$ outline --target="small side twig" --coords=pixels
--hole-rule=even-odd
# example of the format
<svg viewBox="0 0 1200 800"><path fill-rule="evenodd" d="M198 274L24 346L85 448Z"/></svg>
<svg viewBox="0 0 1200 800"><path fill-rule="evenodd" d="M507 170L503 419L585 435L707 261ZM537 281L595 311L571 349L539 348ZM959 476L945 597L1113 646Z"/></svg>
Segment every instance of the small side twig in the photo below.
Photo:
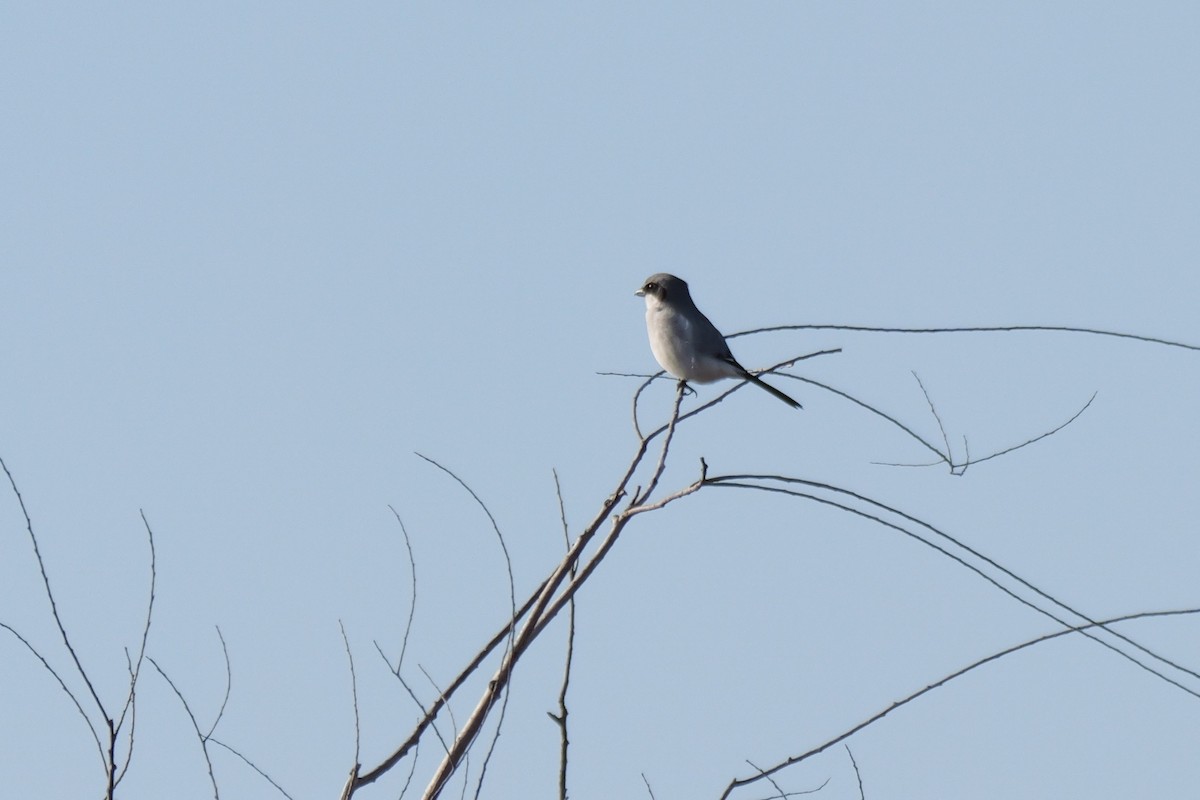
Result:
<svg viewBox="0 0 1200 800"><path fill-rule="evenodd" d="M131 664L129 686L124 706L114 726L114 733L118 733L122 730L127 714L132 712L135 707L136 691L142 665L145 657L153 612L156 589L156 555L153 532L143 509L140 514L147 533L150 556L150 585L144 625L136 662ZM134 725L131 721L125 758L113 783L114 789L122 781L131 763L135 746Z"/></svg>
<svg viewBox="0 0 1200 800"><path fill-rule="evenodd" d="M266 772L249 759L242 753L230 745L214 737L210 736L206 738L206 742L219 746L238 758L245 764L266 781L282 795L289 800L295 800L292 796Z"/></svg>
<svg viewBox="0 0 1200 800"><path fill-rule="evenodd" d="M505 560L508 582L511 617L513 624L510 630L509 643L508 645L510 652L514 645L513 632L518 614L517 609L512 563L506 542L495 517L479 496L465 481L452 471L431 458L417 452L419 457L441 470L454 479L475 501L487 516L500 545ZM509 696L508 692L504 692L498 697L500 708L496 728L483 760L479 783L476 792L477 798L489 764L502 730Z"/></svg>
<svg viewBox="0 0 1200 800"><path fill-rule="evenodd" d="M339 627L346 652L351 683L352 700L354 720L354 757L353 762L354 766L351 771L351 778L346 787L346 791L352 793L355 778L360 767L361 737L361 725L359 705L358 700L357 683L354 659L344 624L339 618ZM349 798L351 794L347 793L343 797Z"/></svg>
<svg viewBox="0 0 1200 800"><path fill-rule="evenodd" d="M225 666L225 689L222 701L217 713L207 733L205 738L211 738L222 718L225 711L231 694L232 678L231 664L227 645L219 626L214 626L222 648L223 658Z"/></svg>
<svg viewBox="0 0 1200 800"><path fill-rule="evenodd" d="M401 647L394 672L398 675L402 667L414 621L417 598L417 581L415 559L410 537L404 524L395 508L389 504L390 509L395 517L401 531L406 548L410 573L410 583L411 589L409 610L401 643Z"/></svg>
<svg viewBox="0 0 1200 800"><path fill-rule="evenodd" d="M849 757L855 773L860 796L860 800L865 800L865 795L861 773L851 750L847 743L844 747Z"/></svg>

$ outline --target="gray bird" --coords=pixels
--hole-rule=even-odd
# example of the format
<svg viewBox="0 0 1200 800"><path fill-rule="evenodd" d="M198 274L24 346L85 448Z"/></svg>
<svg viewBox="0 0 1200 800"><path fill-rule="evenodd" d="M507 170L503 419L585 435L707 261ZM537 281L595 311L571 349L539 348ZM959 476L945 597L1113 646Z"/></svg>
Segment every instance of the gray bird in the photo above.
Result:
<svg viewBox="0 0 1200 800"><path fill-rule="evenodd" d="M794 408L801 408L800 403L749 372L734 358L722 334L694 304L685 281L671 274L659 273L649 277L635 294L645 298L647 330L653 355L662 368L684 382L707 383L729 377L747 380L764 389Z"/></svg>

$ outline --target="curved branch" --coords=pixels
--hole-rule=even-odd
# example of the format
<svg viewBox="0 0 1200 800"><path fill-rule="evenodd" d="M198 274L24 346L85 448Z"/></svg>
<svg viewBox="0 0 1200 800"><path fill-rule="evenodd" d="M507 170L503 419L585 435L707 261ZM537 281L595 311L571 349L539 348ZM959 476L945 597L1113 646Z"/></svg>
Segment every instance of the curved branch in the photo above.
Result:
<svg viewBox="0 0 1200 800"><path fill-rule="evenodd" d="M1024 325L929 328L881 327L834 324L803 324L764 327L742 331L728 335L727 339L768 332L807 330L831 330L835 331L909 334L986 333L1017 332L1040 332L1073 333L1118 338L1200 352L1200 346L1156 337L1098 329L1066 326Z"/></svg>
<svg viewBox="0 0 1200 800"><path fill-rule="evenodd" d="M1045 599L1088 623L1087 628L1097 623L1093 619L1037 587L994 560L930 524L899 510L848 490L817 482L779 476L720 476L708 480L710 485L753 489L799 497L837 508L876 522L904 534L933 549L975 573L1015 600L1060 624L1069 627L1070 623L1013 591L975 565L924 537L902 526L852 506L806 492L778 487L738 482L739 479L770 480L813 487L850 497L898 516L907 521L918 525L998 570ZM1107 641L1083 630L1083 635L1170 684L1199 699L1200 693L1146 664ZM1199 679L1199 673L1158 654L1125 635L1103 628L1109 633L1164 664Z"/></svg>
<svg viewBox="0 0 1200 800"><path fill-rule="evenodd" d="M146 657L170 687L180 701L190 721L201 746L203 756L207 766L207 771L214 794L214 800L219 800L219 791L212 763L207 747L208 740L199 727L198 722L187 701L181 691L167 674L152 657Z"/></svg>
<svg viewBox="0 0 1200 800"><path fill-rule="evenodd" d="M103 765L107 772L108 764L103 745L96 730L92 726L91 721L79 700L62 678L49 663L45 657L33 647L31 643L15 629L6 623L0 621L0 627L6 630L22 643L29 652L41 663L43 667L56 681L70 699L85 722L95 742Z"/></svg>
<svg viewBox="0 0 1200 800"><path fill-rule="evenodd" d="M133 707L137 685L146 651L151 623L156 591L156 556L153 532L143 509L140 514L147 533L150 552L150 589L144 626L137 659L130 671L130 684L125 704L114 728L114 734L118 733L122 727L127 714ZM125 760L114 781L114 787L120 784L131 763L134 749L133 727L131 723L128 748Z"/></svg>
<svg viewBox="0 0 1200 800"><path fill-rule="evenodd" d="M25 520L27 531L29 535L55 623L67 651L103 719L112 727L112 721L99 697L70 640L58 611L44 562L26 505L11 472L1 457L0 465L7 477ZM93 730L93 734L99 740L99 735L90 717L84 716ZM114 766L105 759L106 771L111 773Z"/></svg>
<svg viewBox="0 0 1200 800"><path fill-rule="evenodd" d="M1073 633L1083 633L1087 628L1098 627L1104 628L1122 622L1147 618L1200 614L1200 608L1175 610L1144 612L1129 614L1079 626L1070 627L1034 638L984 657L909 695L831 739L801 754L790 757L747 778L733 779L719 797L724 800L735 790L766 778L789 766L802 762L841 742L885 717L897 709L975 669L1032 646Z"/></svg>

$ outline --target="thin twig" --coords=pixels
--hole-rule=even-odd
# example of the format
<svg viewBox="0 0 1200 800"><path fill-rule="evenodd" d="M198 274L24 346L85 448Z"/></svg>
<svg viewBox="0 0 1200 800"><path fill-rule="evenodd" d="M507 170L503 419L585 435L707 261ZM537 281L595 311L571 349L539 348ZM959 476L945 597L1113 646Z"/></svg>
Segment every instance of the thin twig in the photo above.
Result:
<svg viewBox="0 0 1200 800"><path fill-rule="evenodd" d="M644 491L637 495L630 501L634 504L644 504L654 491L665 468L667 456L679 417L680 406L686 389L685 381L678 381L677 388L671 415L668 423L659 459L648 484Z"/></svg>
<svg viewBox="0 0 1200 800"><path fill-rule="evenodd" d="M865 800L865 793L861 773L851 750L848 744L845 744L844 747L849 757L855 773L860 796L860 800Z"/></svg>
<svg viewBox="0 0 1200 800"><path fill-rule="evenodd" d="M939 458L938 463L944 462L949 463L949 458L947 454L943 454L939 449L896 418L855 397L847 392L836 388L828 384L805 377L783 374L786 377L820 388L845 399L892 424Z"/></svg>
<svg viewBox="0 0 1200 800"><path fill-rule="evenodd" d="M478 495L465 481L452 471L431 458L417 452L419 457L443 471L460 484L471 496L488 517L502 550L505 559L510 599L511 617L514 623L510 630L514 630L517 617L517 608L512 563L505 539L495 518L487 506ZM495 732L486 752L481 769L479 787L476 792L477 798L489 763L501 733L509 696L509 692L503 692L496 698L501 704ZM514 641L510 632L509 650L514 646Z"/></svg>
<svg viewBox="0 0 1200 800"><path fill-rule="evenodd" d="M11 634L41 663L43 667L55 680L71 701L83 719L94 739L103 767L107 772L108 766L103 746L96 731L93 727L80 701L73 691L69 688L58 672L54 669L43 655L21 634L17 630L6 623L0 621L0 627L6 630Z"/></svg>
<svg viewBox="0 0 1200 800"><path fill-rule="evenodd" d="M409 684L399 672L393 673L421 713L423 718L431 720L431 726L444 751L448 752L449 748L430 710L425 707ZM390 660L383 652L381 647L376 640L375 646L381 657L391 670ZM448 700L445 695L441 695L438 703L444 703ZM362 784L362 779L360 775L358 786ZM453 725L453 717L451 712L452 723Z"/></svg>
<svg viewBox="0 0 1200 800"><path fill-rule="evenodd" d="M361 729L355 666L352 652L343 622L339 618L339 628L342 636L347 657L351 683L355 738L354 755L352 775L356 776L360 763L361 741ZM353 787L353 778L348 782L347 787Z"/></svg>
<svg viewBox="0 0 1200 800"><path fill-rule="evenodd" d="M209 740L200 729L196 718L183 694L173 681L155 660L147 655L147 659L167 683L180 701L190 721L201 747L202 752L207 768L208 775L214 792L214 800L219 800L219 790L207 746Z"/></svg>
<svg viewBox="0 0 1200 800"><path fill-rule="evenodd" d="M969 459L961 465L963 470L968 466L981 463L1007 454L1037 442L1059 432L1079 418L1090 406L1097 396L1099 392L1094 392L1087 402L1073 415L1067 420L1058 426L1029 440L974 460Z"/></svg>
<svg viewBox="0 0 1200 800"><path fill-rule="evenodd" d="M446 709L453 729L457 731L458 727L453 708L448 702L446 693L441 689L428 671L423 665L418 663L418 669L437 693L439 700L446 702ZM435 733L442 745L444 753L449 754L450 750L449 745L435 726Z"/></svg>
<svg viewBox="0 0 1200 800"><path fill-rule="evenodd" d="M1098 396L1098 392L1094 392L1089 399L1070 418L1053 428L1018 444L1010 446L977 459L971 459L966 436L964 436L965 460L956 464L949 459L948 455L944 456L939 453L939 461L930 463L920 463L914 464L883 462L871 462L881 466L910 467L923 467L936 466L941 463L947 463L951 470L951 474L963 475L969 466L987 461L1023 448L1056 434L1075 422L1086 411Z"/></svg>
<svg viewBox="0 0 1200 800"><path fill-rule="evenodd" d="M754 769L763 774L765 779L770 783L777 793L773 798L768 798L765 800L775 800L775 798L785 798L789 795L778 784L773 777L766 775L760 767L748 759L746 759L746 763L750 765Z"/></svg>
<svg viewBox="0 0 1200 800"><path fill-rule="evenodd" d="M410 607L402 639L400 652L394 672L399 674L403 664L414 620L417 597L417 581L415 559L410 538L403 522L395 508L389 505L390 509L395 517L402 533L407 553L410 571L410 582L411 586Z"/></svg>
<svg viewBox="0 0 1200 800"><path fill-rule="evenodd" d="M137 696L135 691L131 695L128 705L128 742L126 756L120 769L116 773L113 783L114 791L123 779L132 761L132 755L136 734L137 708ZM127 671L130 677L130 685L136 688L137 681L135 674L135 668L128 649L124 648L127 665ZM115 742L112 751L115 760ZM122 716L124 717L126 713L123 709Z"/></svg>
<svg viewBox="0 0 1200 800"><path fill-rule="evenodd" d="M26 505L13 476L3 459L0 457L0 466L5 472L25 520L26 528L30 538L54 621L67 651L101 716L111 728L112 722L88 674L82 665L66 631L57 607L44 562ZM99 741L99 735L91 718L85 714L85 718L93 730L93 734ZM114 766L105 756L106 771L112 774Z"/></svg>
<svg viewBox="0 0 1200 800"><path fill-rule="evenodd" d="M947 434L945 427L936 407L927 390L916 371L914 369L911 373L918 384L925 398L931 413L935 420L941 433L945 447L944 458L950 465L952 475L954 472L954 464Z"/></svg>
<svg viewBox="0 0 1200 800"><path fill-rule="evenodd" d="M565 663L562 681L558 698L558 714L547 712L548 716L558 725L560 734L559 800L567 800L568 796L567 786L569 745L568 724L569 710L567 704L567 696L570 682L575 633L575 600L572 596L569 605ZM555 488L565 545L569 552L570 546L569 527L567 521L561 486L557 471L553 471ZM577 575L577 564L573 564L570 570L570 578L573 582Z"/></svg>
<svg viewBox="0 0 1200 800"><path fill-rule="evenodd" d="M231 664L227 646L219 626L214 626L221 644L225 666L226 678L224 695L220 706L211 726L205 736L206 739L211 737L222 718L231 694L232 676Z"/></svg>
<svg viewBox="0 0 1200 800"><path fill-rule="evenodd" d="M206 739L206 742L219 746L226 750L238 758L265 780L281 794L289 800L294 800L294 798L263 770L239 751L230 745L211 736Z"/></svg>
<svg viewBox="0 0 1200 800"><path fill-rule="evenodd" d="M136 662L132 666L128 693L125 704L113 730L119 734L127 715L134 707L137 685L146 650L153 612L156 588L156 556L153 532L143 509L140 514L147 533L150 555L150 589L142 635ZM120 784L130 765L134 750L134 729L131 723L125 760L114 780L114 788Z"/></svg>

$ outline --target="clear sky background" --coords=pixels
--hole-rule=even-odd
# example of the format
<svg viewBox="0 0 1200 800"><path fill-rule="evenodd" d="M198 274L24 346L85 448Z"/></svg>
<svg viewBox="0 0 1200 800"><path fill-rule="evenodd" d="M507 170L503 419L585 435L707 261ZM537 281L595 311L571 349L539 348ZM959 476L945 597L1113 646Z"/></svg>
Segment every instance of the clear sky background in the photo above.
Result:
<svg viewBox="0 0 1200 800"><path fill-rule="evenodd" d="M177 683L206 727L220 705L225 680L217 624L232 657L233 691L218 733L299 798L334 798L353 762L354 726L341 620L357 661L366 766L392 751L417 715L372 644L395 656L409 607L408 563L392 505L413 537L419 594L405 672L426 702L454 675L504 618L510 603L502 555L488 521L459 486L413 453L450 466L486 501L507 538L518 594L531 590L563 551L552 469L558 472L573 533L592 516L632 455L631 380L598 372L654 372L636 288L653 271L678 273L722 330L807 322L911 327L1036 324L1102 328L1200 344L1200 9L1193 3L1088 3L366 4L6 4L0 17L0 451L25 496L68 630L106 703L120 706L127 649L138 644L148 576L144 510L158 545L158 597L148 651ZM715 797L731 778L812 747L970 661L1057 627L965 570L895 532L804 501L709 489L632 525L581 596L571 710L572 798L647 797L643 773L659 799ZM776 472L851 488L932 522L1093 616L1200 605L1196 527L1198 352L1115 339L1044 333L921 336L807 331L735 339L734 352L751 367L831 346L844 350L795 368L887 411L933 442L942 437L911 371L921 375L959 456L1001 450L1062 423L1098 391L1091 408L1060 434L965 473L878 465L928 460L913 439L835 395L780 377L802 412L749 388L680 430L664 488L691 482L702 455L714 472ZM1005 659L929 695L850 740L868 798L1158 797L1200 784L1200 701L1076 635ZM0 793L8 797L98 797L103 785L96 749L70 702L13 637L0 637ZM556 699L565 639L561 624L538 643L516 682L483 797L552 797L557 775ZM149 671L140 690L137 754L121 797L204 798L213 794L188 720L165 682ZM18 505L0 490L0 614L67 674ZM778 776L789 792L829 783L819 797L859 797L848 755L840 747ZM1200 620L1133 623L1125 632L1193 668L1200 667ZM223 798L280 796L230 754L213 752ZM665 382L647 393L644 414L665 417L672 393ZM402 773L361 797L396 797ZM438 755L431 739L420 756L423 777ZM459 720L476 701L476 687L454 707Z"/></svg>

